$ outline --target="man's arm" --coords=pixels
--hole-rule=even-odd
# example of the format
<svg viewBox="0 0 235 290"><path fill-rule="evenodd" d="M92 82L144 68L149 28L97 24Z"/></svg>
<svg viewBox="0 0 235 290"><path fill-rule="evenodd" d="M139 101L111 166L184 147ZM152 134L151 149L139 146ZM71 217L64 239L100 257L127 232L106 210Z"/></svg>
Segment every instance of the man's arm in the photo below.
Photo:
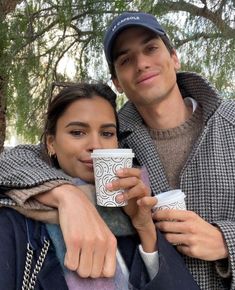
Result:
<svg viewBox="0 0 235 290"><path fill-rule="evenodd" d="M15 188L28 188L43 184L47 182L60 180L71 181L71 177L70 177L60 170L57 170L45 162L42 158L42 149L41 145L20 145L10 150L5 151L0 154L0 186L8 189Z"/></svg>
<svg viewBox="0 0 235 290"><path fill-rule="evenodd" d="M233 280L232 281L232 287L235 287L235 259L234 254L235 250L234 246L235 232L235 222L233 221L218 221L213 224L220 230L220 231L225 244L226 244L226 248L228 249L228 255L229 255L228 259L224 259L217 261L216 262L216 269L218 273L221 277L226 278L230 277L232 275Z"/></svg>
<svg viewBox="0 0 235 290"><path fill-rule="evenodd" d="M66 184L55 188L45 194L41 194L38 198L41 202L46 203L51 206L58 208L59 217L59 221L63 234L67 250L64 263L70 270L77 271L81 277L91 277L95 278L100 276L109 277L114 275L116 264L116 251L117 247L116 243L116 239L98 213L94 206L83 192L77 187L73 185Z"/></svg>
<svg viewBox="0 0 235 290"><path fill-rule="evenodd" d="M47 190L38 191L36 196L35 191L31 190L25 191L26 197L24 195L24 201L31 200L33 195L41 202L49 206L58 208L60 222L67 250L65 261L66 266L72 270L76 270L80 276L85 277L113 276L115 271L116 255L116 239L99 215L95 208L83 192L76 187L70 184L59 184L55 186L54 182L63 180L67 183L71 181L71 178L62 172L51 167L41 159L41 150L40 146L30 145L21 145L9 151L2 153L0 157L0 187L7 189L6 194L10 192L14 189L19 193L24 189L35 188L39 186L43 189L43 185L47 184Z"/></svg>
<svg viewBox="0 0 235 290"><path fill-rule="evenodd" d="M60 170L53 168L42 159L42 149L41 145L19 145L10 150L7 150L0 154L0 189L9 197L19 205L26 208L36 209L40 209L40 205L36 200L32 198L40 193L46 192L62 184L72 183L71 178ZM49 209L45 207L44 209Z"/></svg>

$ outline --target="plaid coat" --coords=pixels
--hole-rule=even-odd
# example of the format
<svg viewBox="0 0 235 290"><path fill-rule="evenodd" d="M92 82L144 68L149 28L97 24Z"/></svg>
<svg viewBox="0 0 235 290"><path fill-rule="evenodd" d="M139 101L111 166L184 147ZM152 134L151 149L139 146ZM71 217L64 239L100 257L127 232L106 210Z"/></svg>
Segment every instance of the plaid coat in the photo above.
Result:
<svg viewBox="0 0 235 290"><path fill-rule="evenodd" d="M215 224L219 227L223 234L229 250L229 265L227 265L227 260L216 262L208 262L184 256L185 261L191 272L202 289L207 290L235 289L235 102L231 100L222 101L215 90L209 83L199 76L193 73L177 73L177 81L183 97L191 97L197 100L201 105L203 109L203 115L205 126L203 132L194 146L190 155L180 175L180 187L187 196L187 209L195 212L208 222ZM170 189L164 171L153 142L143 121L132 103L127 102L119 112L121 141L120 143L122 147L132 148L140 165L145 165L148 171L153 195ZM221 278L227 274L228 278ZM230 270L232 274L228 275Z"/></svg>

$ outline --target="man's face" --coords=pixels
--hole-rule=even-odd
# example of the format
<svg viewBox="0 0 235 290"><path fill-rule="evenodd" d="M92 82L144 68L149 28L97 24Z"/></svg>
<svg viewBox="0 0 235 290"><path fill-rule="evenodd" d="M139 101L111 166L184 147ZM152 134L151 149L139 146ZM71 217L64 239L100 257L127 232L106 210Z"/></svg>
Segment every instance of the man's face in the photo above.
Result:
<svg viewBox="0 0 235 290"><path fill-rule="evenodd" d="M171 55L162 40L149 30L139 27L133 27L127 29L120 33L115 42L113 52L116 75L113 81L119 93L123 91L126 95L137 107L148 106L166 99L172 95L177 86L176 81L176 71L180 66L176 53L174 51Z"/></svg>

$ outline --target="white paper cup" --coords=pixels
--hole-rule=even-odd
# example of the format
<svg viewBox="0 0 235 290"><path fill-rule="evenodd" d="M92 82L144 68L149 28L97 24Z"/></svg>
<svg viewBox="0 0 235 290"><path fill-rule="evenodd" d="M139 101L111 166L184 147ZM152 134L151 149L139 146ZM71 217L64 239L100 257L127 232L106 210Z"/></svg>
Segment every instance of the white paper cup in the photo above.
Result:
<svg viewBox="0 0 235 290"><path fill-rule="evenodd" d="M95 149L91 155L91 157L93 160L94 173L95 177L96 195L96 200L98 205L108 207L117 207L124 206L128 203L126 202L119 203L115 200L117 195L123 192L122 190L114 191L110 191L106 189L106 184L118 178L116 175L116 171L121 168L128 168L132 167L132 163L134 155L131 149Z"/></svg>
<svg viewBox="0 0 235 290"><path fill-rule="evenodd" d="M153 211L157 210L174 209L182 210L186 210L186 206L185 199L186 195L179 189L174 190L168 191L166 192L160 193L154 196L156 197L158 202L157 203L153 208Z"/></svg>

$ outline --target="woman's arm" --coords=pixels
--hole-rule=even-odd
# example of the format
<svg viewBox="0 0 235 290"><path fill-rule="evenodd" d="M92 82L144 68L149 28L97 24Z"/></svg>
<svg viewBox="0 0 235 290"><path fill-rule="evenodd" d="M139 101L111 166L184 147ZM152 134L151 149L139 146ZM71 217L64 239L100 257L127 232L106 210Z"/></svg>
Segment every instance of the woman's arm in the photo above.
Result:
<svg viewBox="0 0 235 290"><path fill-rule="evenodd" d="M185 265L184 261L180 255L176 251L171 244L167 242L162 234L158 230L157 234L158 238L159 267L158 273L151 280L148 276L145 265L140 255L139 251L137 246L130 269L130 282L136 289L143 290L156 290L154 289L163 290L174 290L178 289L183 290L198 290L200 289L193 277Z"/></svg>
<svg viewBox="0 0 235 290"><path fill-rule="evenodd" d="M108 190L119 190L121 189L125 192L117 198L121 202L124 195L129 197L128 205L124 207L124 211L130 218L132 223L138 234L144 251L149 253L157 251L156 247L157 237L155 226L153 222L151 209L155 205L157 201L155 197L150 197L150 188L144 184L141 178L141 170L138 168L125 168L117 171L118 179L107 185Z"/></svg>

